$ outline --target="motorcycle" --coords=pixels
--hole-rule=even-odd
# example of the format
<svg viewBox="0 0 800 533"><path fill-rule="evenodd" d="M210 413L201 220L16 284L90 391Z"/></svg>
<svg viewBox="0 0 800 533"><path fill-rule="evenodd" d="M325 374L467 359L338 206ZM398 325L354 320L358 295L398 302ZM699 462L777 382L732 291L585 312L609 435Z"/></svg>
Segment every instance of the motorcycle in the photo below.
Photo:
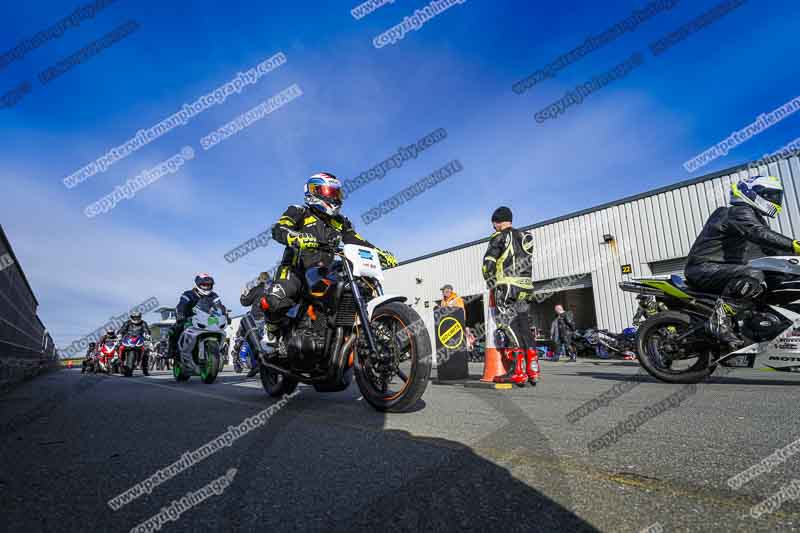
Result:
<svg viewBox="0 0 800 533"><path fill-rule="evenodd" d="M121 371L125 377L131 377L136 367L141 366L143 373L148 375L148 358L146 355L146 347L144 337L140 335L125 335L122 340L120 349Z"/></svg>
<svg viewBox="0 0 800 533"><path fill-rule="evenodd" d="M638 327L630 327L625 329L619 334L612 333L607 330L596 330L597 343L607 348L611 352L617 352L626 359L635 359L637 334Z"/></svg>
<svg viewBox="0 0 800 533"><path fill-rule="evenodd" d="M97 373L95 368L96 364L96 352L90 354L86 356L82 362L81 373Z"/></svg>
<svg viewBox="0 0 800 533"><path fill-rule="evenodd" d="M598 331L590 328L585 330L577 330L573 341L577 355L583 357L596 355L597 351L598 337Z"/></svg>
<svg viewBox="0 0 800 533"><path fill-rule="evenodd" d="M264 345L250 348L257 350L261 364L260 379L267 394L274 397L292 393L299 383L311 384L318 392L333 392L347 390L354 376L363 398L377 411L404 412L413 408L426 390L430 375L432 360L431 342L423 321L413 309L404 303L407 298L384 294L381 285L383 273L376 249L368 247L336 242L320 244L320 250L331 254L335 257L331 265L312 267L304 275L300 302L288 311L280 325L280 334L276 348ZM270 308L265 298L261 298L261 306L266 312Z"/></svg>
<svg viewBox="0 0 800 533"><path fill-rule="evenodd" d="M95 358L95 365L94 367L95 373L103 372L111 376L114 364L117 360L117 355L119 344L118 340L109 340L104 343L100 347Z"/></svg>
<svg viewBox="0 0 800 533"><path fill-rule="evenodd" d="M244 340L241 345L239 352L233 356L233 365L236 373L240 373L245 369L250 370L254 368L258 365L258 360L256 359L256 355L251 349L248 341Z"/></svg>
<svg viewBox="0 0 800 533"><path fill-rule="evenodd" d="M203 383L210 384L214 382L223 365L221 348L224 342L227 319L224 308L218 299L207 296L202 296L194 308L194 315L186 322L186 326L178 341L179 358L173 365L173 375L176 381L181 382L189 380L192 375L199 375Z"/></svg>
<svg viewBox="0 0 800 533"><path fill-rule="evenodd" d="M664 382L685 384L698 383L712 374L719 365L742 368L768 368L781 371L796 371L800 369L800 259L793 257L763 257L749 262L749 266L763 271L766 276L767 289L755 303L730 301L738 311L733 319L736 332L747 342L745 346L735 351L722 344L707 330L706 324L720 295L700 292L687 285L681 277L638 279L619 283L620 288L625 291L654 296L656 300L667 305L669 310L660 312L648 318L640 327L637 344L639 361L649 374Z"/></svg>

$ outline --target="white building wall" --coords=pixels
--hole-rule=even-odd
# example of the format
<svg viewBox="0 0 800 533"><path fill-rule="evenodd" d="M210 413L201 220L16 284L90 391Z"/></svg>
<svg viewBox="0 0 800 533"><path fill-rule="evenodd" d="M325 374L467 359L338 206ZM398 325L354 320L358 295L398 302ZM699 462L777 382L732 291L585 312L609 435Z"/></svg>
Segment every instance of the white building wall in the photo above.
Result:
<svg viewBox="0 0 800 533"><path fill-rule="evenodd" d="M653 194L623 203L535 226L530 230L534 239L534 281L591 273L598 327L618 331L628 326L635 311L635 295L621 291L617 284L624 279L651 276L650 263L671 259L685 257L708 216L719 206L726 205L732 181L748 176L746 168L712 175L704 181ZM452 284L459 295L485 294L485 287L481 273L482 258L488 243L484 241L463 248L404 264L386 272L385 291L404 295L425 320L433 334L433 302L441 297L439 288L446 283ZM770 224L774 229L790 236L800 236L800 160L794 157L760 169L760 173L780 176L786 189L783 213ZM620 274L622 264L632 264L632 275ZM616 238L613 244L603 244L603 234L611 234ZM424 308L424 301L430 301L429 308Z"/></svg>

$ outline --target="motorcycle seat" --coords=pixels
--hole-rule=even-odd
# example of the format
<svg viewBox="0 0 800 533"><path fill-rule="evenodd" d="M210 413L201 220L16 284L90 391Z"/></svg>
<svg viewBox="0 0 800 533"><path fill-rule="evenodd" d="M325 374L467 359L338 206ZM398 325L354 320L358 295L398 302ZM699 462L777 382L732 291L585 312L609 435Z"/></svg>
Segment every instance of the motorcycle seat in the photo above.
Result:
<svg viewBox="0 0 800 533"><path fill-rule="evenodd" d="M670 284L671 284L682 291L692 296L700 298L716 299L721 295L713 293L703 292L694 289L691 285L687 284L681 276L674 274L670 276Z"/></svg>

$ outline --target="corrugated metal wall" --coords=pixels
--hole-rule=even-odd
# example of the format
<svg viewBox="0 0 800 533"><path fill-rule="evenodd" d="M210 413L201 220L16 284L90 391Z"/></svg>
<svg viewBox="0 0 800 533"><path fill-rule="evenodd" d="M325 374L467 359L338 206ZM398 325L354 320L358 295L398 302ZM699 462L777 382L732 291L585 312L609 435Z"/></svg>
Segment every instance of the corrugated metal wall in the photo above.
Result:
<svg viewBox="0 0 800 533"><path fill-rule="evenodd" d="M727 203L731 182L748 175L747 169L731 172L699 182L536 227L530 230L535 242L533 280L545 280L587 273L591 274L598 327L619 331L628 326L635 311L634 295L620 291L616 284L626 278L651 276L649 263L684 257L711 211ZM386 272L385 291L406 295L431 328L433 302L440 298L439 287L450 282L460 295L483 294L484 287L481 271L481 261L488 243L482 242L458 250L405 264ZM786 190L783 213L771 223L774 229L790 236L800 236L800 160L795 157L759 169L761 174L767 173L781 177ZM623 275L620 267L625 264L632 264L633 274ZM603 234L612 234L616 241L610 245L603 242ZM425 310L423 302L430 301L430 307ZM749 175L757 175L756 170L750 170Z"/></svg>

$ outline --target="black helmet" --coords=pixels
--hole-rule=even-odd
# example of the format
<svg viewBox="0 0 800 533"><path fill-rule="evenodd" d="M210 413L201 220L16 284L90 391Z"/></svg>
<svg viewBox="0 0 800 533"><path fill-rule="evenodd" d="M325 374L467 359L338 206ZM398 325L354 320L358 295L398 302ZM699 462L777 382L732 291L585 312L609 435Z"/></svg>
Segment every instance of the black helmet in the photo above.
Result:
<svg viewBox="0 0 800 533"><path fill-rule="evenodd" d="M204 296L208 296L212 292L214 284L214 280L212 276L206 273L199 273L195 278L195 287L198 293Z"/></svg>

